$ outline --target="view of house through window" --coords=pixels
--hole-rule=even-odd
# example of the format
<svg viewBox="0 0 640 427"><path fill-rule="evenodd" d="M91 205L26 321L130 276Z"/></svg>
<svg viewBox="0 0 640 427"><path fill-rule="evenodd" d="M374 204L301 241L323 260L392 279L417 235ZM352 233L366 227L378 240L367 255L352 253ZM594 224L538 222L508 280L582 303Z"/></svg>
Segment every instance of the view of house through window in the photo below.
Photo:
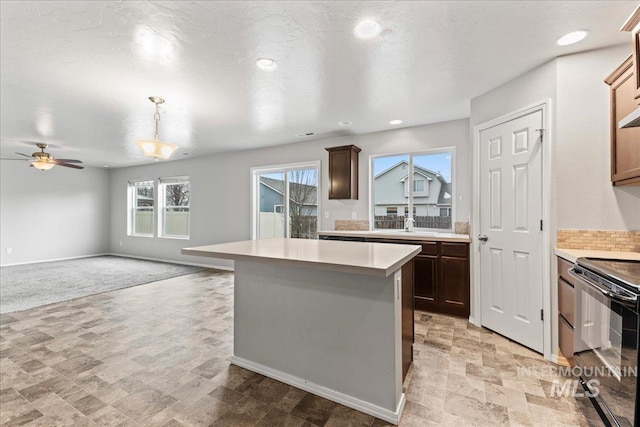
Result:
<svg viewBox="0 0 640 427"><path fill-rule="evenodd" d="M451 148L435 151L384 156L376 156L372 158L371 184L373 188L372 210L375 229L401 229L405 227L405 218L413 218L415 228L451 230L453 225L452 220L453 199L452 178L454 150Z"/></svg>
<svg viewBox="0 0 640 427"><path fill-rule="evenodd" d="M257 169L253 172L257 190L254 216L256 223L256 238L290 237L294 238L313 239L317 238L318 200L318 166L300 166L281 168L271 168Z"/></svg>
<svg viewBox="0 0 640 427"><path fill-rule="evenodd" d="M153 236L154 216L154 181L133 181L129 183L130 205L129 230L129 234L133 235L148 236Z"/></svg>
<svg viewBox="0 0 640 427"><path fill-rule="evenodd" d="M164 237L189 237L190 221L190 183L188 177L177 177L173 178L160 178L161 209L162 214L160 224L160 235Z"/></svg>

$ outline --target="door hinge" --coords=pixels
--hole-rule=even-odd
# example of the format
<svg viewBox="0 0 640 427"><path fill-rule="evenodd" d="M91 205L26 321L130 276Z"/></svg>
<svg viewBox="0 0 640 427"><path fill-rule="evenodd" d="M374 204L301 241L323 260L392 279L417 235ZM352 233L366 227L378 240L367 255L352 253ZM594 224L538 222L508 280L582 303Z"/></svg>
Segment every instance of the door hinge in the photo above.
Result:
<svg viewBox="0 0 640 427"><path fill-rule="evenodd" d="M540 231L543 231L543 220L540 220Z"/></svg>
<svg viewBox="0 0 640 427"><path fill-rule="evenodd" d="M543 128L539 128L541 129L536 129L537 132L539 132L540 136L541 143L544 139L544 133L545 129Z"/></svg>
<svg viewBox="0 0 640 427"><path fill-rule="evenodd" d="M544 312L542 308L540 311L540 317L543 322L544 319Z"/></svg>

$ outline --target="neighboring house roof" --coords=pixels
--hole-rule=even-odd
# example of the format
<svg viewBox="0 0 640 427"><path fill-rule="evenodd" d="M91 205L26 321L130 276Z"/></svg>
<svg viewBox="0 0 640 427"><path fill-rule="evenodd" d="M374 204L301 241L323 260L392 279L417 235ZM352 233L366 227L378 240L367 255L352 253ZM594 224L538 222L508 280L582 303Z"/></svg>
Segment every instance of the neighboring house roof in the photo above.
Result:
<svg viewBox="0 0 640 427"><path fill-rule="evenodd" d="M292 182L290 182L291 190L295 193L308 192L308 199L304 201L303 205L317 205L317 186L303 184ZM272 189L278 193L284 196L284 182L285 181L261 176L260 179L260 183ZM295 199L294 202L298 202Z"/></svg>
<svg viewBox="0 0 640 427"><path fill-rule="evenodd" d="M440 193L438 197L437 205L449 206L451 205L452 189L451 183L446 182L442 174L422 167L418 165L414 165L414 172L429 179L432 179L427 175L434 175L442 184L440 188ZM408 165L408 161L402 160L376 175L373 179L377 179L388 172L403 164ZM404 182L408 178L408 174L400 181Z"/></svg>

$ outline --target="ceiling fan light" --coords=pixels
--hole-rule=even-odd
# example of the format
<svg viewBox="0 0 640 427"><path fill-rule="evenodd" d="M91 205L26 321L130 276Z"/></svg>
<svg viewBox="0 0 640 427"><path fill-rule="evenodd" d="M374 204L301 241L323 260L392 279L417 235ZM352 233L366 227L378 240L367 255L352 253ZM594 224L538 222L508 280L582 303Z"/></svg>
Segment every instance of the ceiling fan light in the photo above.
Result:
<svg viewBox="0 0 640 427"><path fill-rule="evenodd" d="M47 160L38 159L40 160L33 161L31 164L36 168L40 170L49 170L55 166L55 162L45 161Z"/></svg>

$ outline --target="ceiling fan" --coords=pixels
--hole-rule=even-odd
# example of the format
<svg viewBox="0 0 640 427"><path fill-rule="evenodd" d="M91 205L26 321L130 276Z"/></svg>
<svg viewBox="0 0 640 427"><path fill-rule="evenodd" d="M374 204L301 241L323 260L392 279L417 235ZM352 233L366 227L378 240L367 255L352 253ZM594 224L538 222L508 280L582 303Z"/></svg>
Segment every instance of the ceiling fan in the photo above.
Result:
<svg viewBox="0 0 640 427"><path fill-rule="evenodd" d="M44 151L49 145L42 143L37 143L36 146L42 151L33 153L30 155L16 152L16 154L26 157L27 158L0 158L3 160L21 160L26 161L31 160L30 167L34 167L41 170L48 170L57 165L77 169L84 169L84 167L72 163L83 163L79 160L69 159L56 159L50 154Z"/></svg>

